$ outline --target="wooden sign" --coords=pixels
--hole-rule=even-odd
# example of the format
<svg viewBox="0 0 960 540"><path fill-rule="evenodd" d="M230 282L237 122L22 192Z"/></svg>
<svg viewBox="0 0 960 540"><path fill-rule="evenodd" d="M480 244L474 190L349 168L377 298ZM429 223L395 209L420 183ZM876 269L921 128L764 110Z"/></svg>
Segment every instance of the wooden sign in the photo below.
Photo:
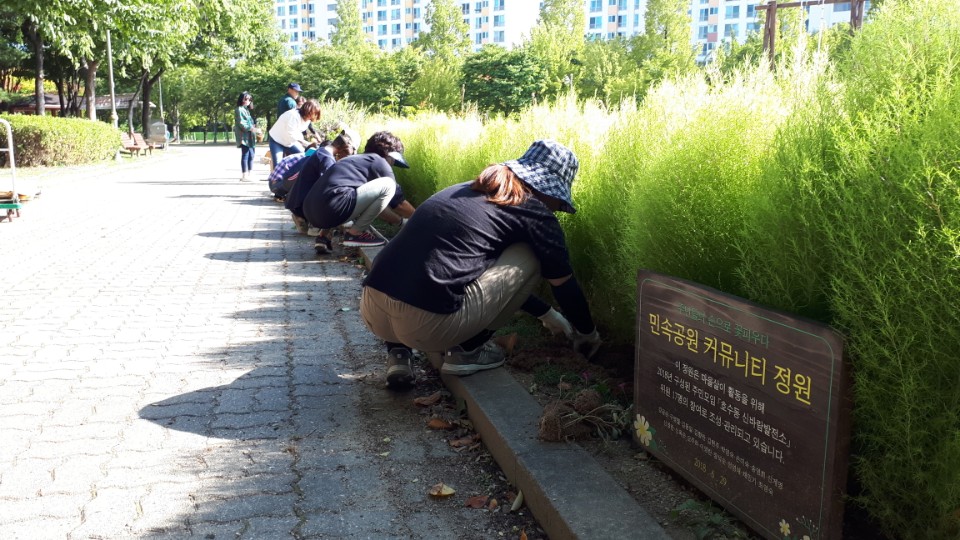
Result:
<svg viewBox="0 0 960 540"><path fill-rule="evenodd" d="M840 539L842 525L842 491L845 487L849 445L849 408L841 339L829 327L755 305L744 300L698 284L642 270L638 274L634 437L644 448L679 473L767 539Z"/></svg>

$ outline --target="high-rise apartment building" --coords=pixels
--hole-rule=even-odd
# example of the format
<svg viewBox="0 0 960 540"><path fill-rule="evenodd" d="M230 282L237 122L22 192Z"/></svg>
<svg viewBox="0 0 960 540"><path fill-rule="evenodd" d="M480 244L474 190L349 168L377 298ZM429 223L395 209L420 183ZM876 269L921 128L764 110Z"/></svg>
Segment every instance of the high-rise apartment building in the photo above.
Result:
<svg viewBox="0 0 960 540"><path fill-rule="evenodd" d="M511 47L523 42L537 21L542 2L535 0L458 0L458 4L469 29L469 38L475 50L488 43ZM762 30L757 19L759 0L690 0L691 42L696 46L701 60L706 59L719 44L734 39L742 42L750 32ZM395 50L407 45L428 28L424 19L430 0L360 0L362 27L369 40L384 50ZM328 41L337 23L337 0L275 0L277 24L287 37L293 55L300 56L307 42ZM647 0L583 0L586 26L584 32L587 39L610 39L643 33ZM838 3L795 8L807 10L807 30L814 32L850 20L850 3Z"/></svg>
<svg viewBox="0 0 960 540"><path fill-rule="evenodd" d="M757 6L767 2L755 0L691 0L690 11L692 22L691 40L697 47L699 60L704 60L722 43L736 40L742 43L751 32L762 32L762 24L757 20L758 13ZM789 10L802 9L806 11L806 29L813 34L837 24L850 22L851 4L847 3L812 5L800 8L784 8ZM869 0L866 3L865 11L869 9Z"/></svg>

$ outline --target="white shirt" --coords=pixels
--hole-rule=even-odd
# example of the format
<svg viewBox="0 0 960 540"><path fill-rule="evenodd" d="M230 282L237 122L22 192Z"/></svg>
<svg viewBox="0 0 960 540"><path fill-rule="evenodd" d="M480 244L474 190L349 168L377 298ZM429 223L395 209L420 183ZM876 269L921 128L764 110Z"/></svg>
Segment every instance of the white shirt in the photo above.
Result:
<svg viewBox="0 0 960 540"><path fill-rule="evenodd" d="M302 134L310 123L308 120L301 118L299 109L292 109L283 113L277 120L273 126L269 131L269 136L276 142L283 146L288 147L298 144L303 138Z"/></svg>

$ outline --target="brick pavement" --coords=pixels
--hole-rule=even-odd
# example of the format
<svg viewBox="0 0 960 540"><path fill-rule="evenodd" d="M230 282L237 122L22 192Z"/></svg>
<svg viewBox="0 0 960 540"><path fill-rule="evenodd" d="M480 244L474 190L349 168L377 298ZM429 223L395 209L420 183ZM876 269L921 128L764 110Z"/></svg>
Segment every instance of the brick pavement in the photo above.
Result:
<svg viewBox="0 0 960 540"><path fill-rule="evenodd" d="M360 271L355 265L315 259L310 239L296 235L282 207L265 196L266 182L238 183L236 148L173 147L152 157L101 166L75 168L47 175L42 197L27 204L20 219L0 225L0 266L3 292L0 329L0 538L447 538L451 520L476 527L478 538L488 536L478 514L450 506L449 511L410 513L402 502L425 497L414 473L417 462L448 459L449 447L400 435L391 445L391 464L377 457L386 420L368 412L397 406L397 398L364 381L379 368L377 343L362 325L356 311Z"/></svg>

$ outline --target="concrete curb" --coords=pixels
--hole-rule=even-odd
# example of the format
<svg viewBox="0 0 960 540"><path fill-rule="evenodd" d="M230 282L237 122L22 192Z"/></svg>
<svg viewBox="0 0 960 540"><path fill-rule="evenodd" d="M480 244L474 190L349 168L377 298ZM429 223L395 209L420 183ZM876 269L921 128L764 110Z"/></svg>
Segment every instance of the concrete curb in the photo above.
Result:
<svg viewBox="0 0 960 540"><path fill-rule="evenodd" d="M569 443L545 443L535 438L542 409L536 401L505 369L495 369L466 377L442 376L443 382L456 398L464 402L469 416L482 440L509 480L521 490L526 504L552 540L579 539L609 539L632 538L657 540L670 538L661 526L580 446ZM368 269L380 248L365 248L360 250ZM427 356L437 369L442 362L442 357L432 354Z"/></svg>

